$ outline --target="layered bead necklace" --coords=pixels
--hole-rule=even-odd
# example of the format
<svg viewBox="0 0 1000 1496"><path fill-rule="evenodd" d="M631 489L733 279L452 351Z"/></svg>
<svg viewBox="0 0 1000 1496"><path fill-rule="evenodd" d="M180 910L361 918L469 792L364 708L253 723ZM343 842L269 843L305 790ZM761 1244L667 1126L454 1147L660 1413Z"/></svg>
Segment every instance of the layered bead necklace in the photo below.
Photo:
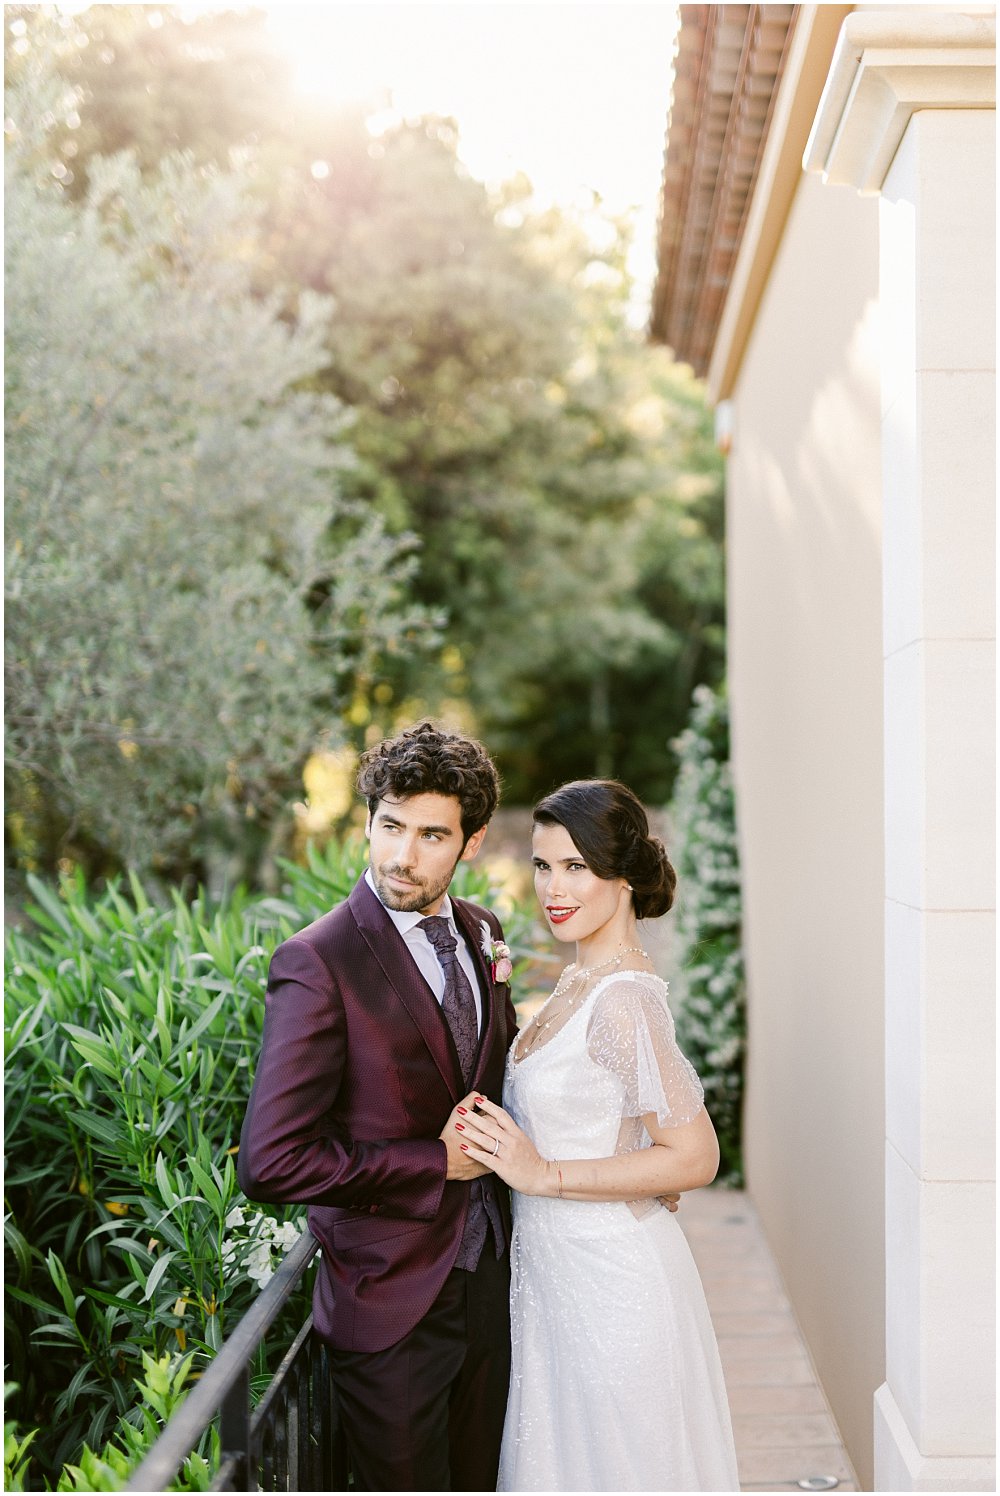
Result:
<svg viewBox="0 0 1000 1496"><path fill-rule="evenodd" d="M578 968L574 962L564 969L553 991L533 1020L530 1030L530 1041L525 1047L519 1042L517 1057L519 1061L543 1043L546 1031L573 1009L587 989L588 978L609 967L620 968L625 957L634 953L649 961L648 953L642 947L630 945L606 960L591 966ZM567 994L567 998L553 1013L548 1011L557 998ZM542 1015L548 1013L543 1021Z"/></svg>

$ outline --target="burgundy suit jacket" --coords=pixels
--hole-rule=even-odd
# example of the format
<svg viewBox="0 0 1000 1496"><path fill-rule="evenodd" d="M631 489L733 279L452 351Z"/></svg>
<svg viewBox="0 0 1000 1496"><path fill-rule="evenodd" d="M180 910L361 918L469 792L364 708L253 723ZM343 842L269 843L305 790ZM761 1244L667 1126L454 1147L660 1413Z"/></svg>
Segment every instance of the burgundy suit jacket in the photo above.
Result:
<svg viewBox="0 0 1000 1496"><path fill-rule="evenodd" d="M430 1308L455 1260L468 1211L470 1184L446 1179L446 1149L439 1135L455 1103L473 1088L500 1102L505 1055L517 1029L509 986L494 984L481 944L483 919L497 940L503 937L496 915L462 899L452 899L456 921L466 937L478 970L483 1017L479 1055L471 1086L465 1087L446 1018L383 906L362 877L347 900L277 947L270 964L263 1043L241 1136L237 1176L246 1195L256 1201L309 1203L309 1225L323 1248L314 1294L314 1324L320 1336L339 1349L381 1350L401 1339ZM509 1195L499 1179L486 1184L497 1191L510 1239Z"/></svg>

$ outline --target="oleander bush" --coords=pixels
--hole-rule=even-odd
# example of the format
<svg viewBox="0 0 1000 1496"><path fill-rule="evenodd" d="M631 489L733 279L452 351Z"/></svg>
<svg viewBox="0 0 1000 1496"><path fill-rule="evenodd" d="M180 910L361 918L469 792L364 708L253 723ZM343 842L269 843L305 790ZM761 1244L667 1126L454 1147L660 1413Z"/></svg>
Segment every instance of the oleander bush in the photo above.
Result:
<svg viewBox="0 0 1000 1496"><path fill-rule="evenodd" d="M689 724L674 744L680 766L669 813L678 854L677 971L673 986L678 1041L703 1081L707 1105L719 1138L721 1157L719 1182L735 1187L742 1184L741 1121L746 1030L745 985L742 946L741 886L732 777L729 762L729 714L726 693L701 686L695 690Z"/></svg>
<svg viewBox="0 0 1000 1496"><path fill-rule="evenodd" d="M66 876L57 887L32 879L31 928L8 933L5 1004L7 1158L5 1216L7 1374L11 1381L5 1442L6 1488L112 1489L146 1448L188 1381L204 1367L296 1237L303 1211L248 1208L236 1183L234 1157L261 1036L267 965L276 944L348 894L365 863L365 843L353 838L310 852L307 867L286 865L283 897L260 897L239 889L220 905L204 897L157 907L135 877L93 895L79 876ZM531 952L534 922L526 908L503 908L509 942L522 963ZM480 902L495 901L486 872L462 863L454 890ZM203 1489L207 1465L196 1457L181 1484ZM288 1309L288 1324L305 1318L306 1285ZM278 1349L286 1338L280 1325L270 1341Z"/></svg>

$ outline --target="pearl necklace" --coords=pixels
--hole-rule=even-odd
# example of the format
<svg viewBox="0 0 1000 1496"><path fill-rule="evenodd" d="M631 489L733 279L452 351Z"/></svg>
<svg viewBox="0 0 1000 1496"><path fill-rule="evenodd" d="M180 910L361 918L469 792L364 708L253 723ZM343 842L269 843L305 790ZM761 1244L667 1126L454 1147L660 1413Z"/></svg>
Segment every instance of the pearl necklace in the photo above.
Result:
<svg viewBox="0 0 1000 1496"><path fill-rule="evenodd" d="M627 955L636 954L648 960L648 954L642 947L632 946L623 949L615 955L592 966L577 968L573 962L561 975L555 988L540 1012L544 1012L555 999L568 990L583 977L581 985L575 993L542 1023L538 1014L533 1021L534 1031L526 1048L519 1047L522 1057L538 1046L544 1033L559 1019L571 1010L586 989L588 977L610 966L619 967Z"/></svg>

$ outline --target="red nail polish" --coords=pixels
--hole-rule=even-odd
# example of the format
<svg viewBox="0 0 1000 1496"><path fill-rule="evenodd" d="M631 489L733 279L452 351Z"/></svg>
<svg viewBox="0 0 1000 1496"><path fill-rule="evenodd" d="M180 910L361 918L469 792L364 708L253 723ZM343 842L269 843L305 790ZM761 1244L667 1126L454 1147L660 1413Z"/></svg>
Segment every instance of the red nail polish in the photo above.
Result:
<svg viewBox="0 0 1000 1496"><path fill-rule="evenodd" d="M462 1151L468 1151L468 1145L467 1145L463 1143L460 1147Z"/></svg>
<svg viewBox="0 0 1000 1496"><path fill-rule="evenodd" d="M463 1116L467 1115L467 1109L460 1106L456 1108L456 1109L459 1114Z"/></svg>
<svg viewBox="0 0 1000 1496"><path fill-rule="evenodd" d="M486 1098L480 1096L476 1097L476 1103L481 1105L485 1100Z"/></svg>
<svg viewBox="0 0 1000 1496"><path fill-rule="evenodd" d="M455 1123L456 1130L464 1130L464 1124L460 1123Z"/></svg>

